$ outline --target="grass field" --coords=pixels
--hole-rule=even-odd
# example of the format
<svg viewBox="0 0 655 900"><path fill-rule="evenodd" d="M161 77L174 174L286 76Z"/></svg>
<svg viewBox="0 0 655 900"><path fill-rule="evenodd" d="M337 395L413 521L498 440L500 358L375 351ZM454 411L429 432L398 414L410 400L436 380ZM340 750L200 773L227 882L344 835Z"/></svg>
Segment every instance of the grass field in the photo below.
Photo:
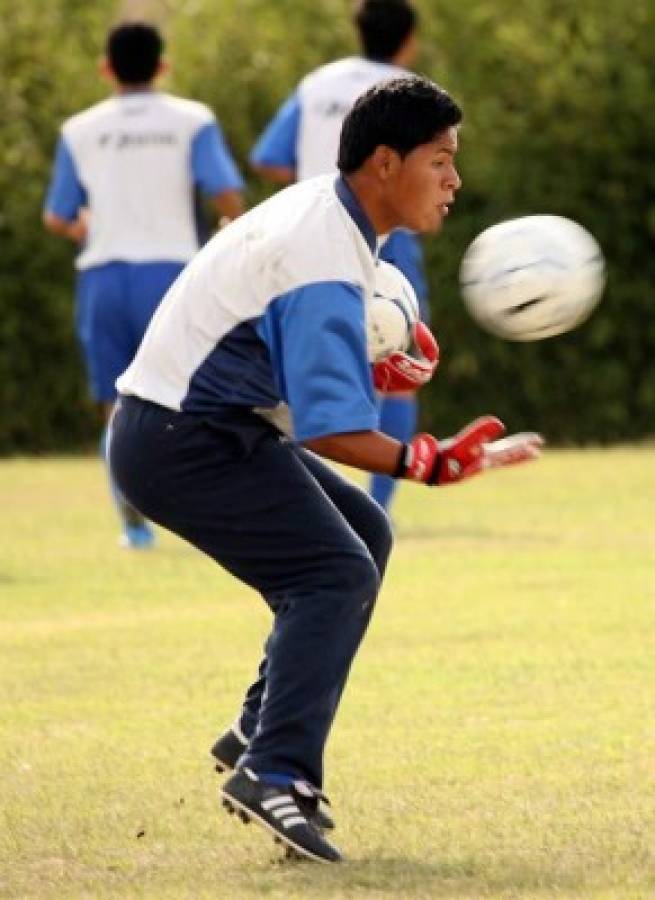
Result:
<svg viewBox="0 0 655 900"><path fill-rule="evenodd" d="M551 452L538 464L439 492L405 485L395 509L398 533L394 557L367 640L358 659L328 748L328 787L337 821L335 841L350 858L343 866L279 863L271 840L254 826L244 828L218 808L217 785L207 752L217 730L232 721L270 623L260 599L173 537L161 533L158 549L149 555L120 551L99 463L89 459L0 462L0 762L0 896L16 898L374 898L655 898L655 447L609 451Z"/></svg>

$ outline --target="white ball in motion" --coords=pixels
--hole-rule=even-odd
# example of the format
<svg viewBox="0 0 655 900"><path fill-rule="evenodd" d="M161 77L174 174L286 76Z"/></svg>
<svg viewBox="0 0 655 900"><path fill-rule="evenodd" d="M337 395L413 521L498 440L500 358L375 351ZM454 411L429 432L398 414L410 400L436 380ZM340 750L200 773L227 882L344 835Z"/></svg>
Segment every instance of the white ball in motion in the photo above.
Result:
<svg viewBox="0 0 655 900"><path fill-rule="evenodd" d="M567 332L587 319L599 301L605 284L605 264L601 248L590 233L577 223L564 217L549 215L534 215L501 222L483 231L470 245L464 255L460 270L460 284L464 302L472 318L486 330L504 339L518 341L534 341Z"/></svg>

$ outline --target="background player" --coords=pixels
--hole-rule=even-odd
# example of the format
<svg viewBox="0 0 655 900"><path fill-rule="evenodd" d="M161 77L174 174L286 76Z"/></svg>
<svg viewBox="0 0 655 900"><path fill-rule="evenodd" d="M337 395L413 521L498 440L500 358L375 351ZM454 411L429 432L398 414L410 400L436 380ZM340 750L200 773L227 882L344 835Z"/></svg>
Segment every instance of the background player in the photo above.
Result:
<svg viewBox="0 0 655 900"><path fill-rule="evenodd" d="M375 83L405 74L405 68L412 66L418 50L417 31L418 18L415 10L407 0L360 0L356 7L354 20L361 48L361 56L348 57L322 66L305 77L280 109L258 141L251 154L251 164L260 175L279 184L285 184L336 170L339 135L343 119L357 97ZM411 282L419 299L422 320L429 321L427 286L422 250L417 236L406 230L396 230L386 240L379 256L400 268ZM416 395L405 391L385 395L381 401L380 426L383 431L401 440L406 440L415 432L417 417ZM389 507L395 484L394 480L384 475L372 475L370 488L372 495L385 509Z"/></svg>
<svg viewBox="0 0 655 900"><path fill-rule="evenodd" d="M340 176L316 177L279 193L218 233L181 274L155 315L134 360L118 382L121 395L112 424L110 456L113 474L127 497L148 516L186 539L263 595L275 618L258 680L247 694L241 723L250 740L222 791L227 807L264 825L289 847L315 860L337 861L341 853L320 834L315 813L323 782L323 751L356 650L368 625L391 547L390 523L376 501L318 458L431 484L451 484L490 467L535 458L541 439L532 434L494 442L504 429L495 417L484 417L447 442L419 434L405 445L377 430L378 416L366 343L365 306L374 289L378 237L399 226L430 233L439 229L461 183L454 164L460 110L450 97L429 81L414 76L379 85L360 97L344 122L339 153ZM414 335L426 356L379 363L386 379L403 384L415 372L414 388L424 384L436 366L435 344L423 323L417 324ZM291 437L279 431L285 412L290 416Z"/></svg>
<svg viewBox="0 0 655 900"><path fill-rule="evenodd" d="M198 248L194 210L194 188L213 198L219 215L232 219L242 213L242 180L226 146L213 113L204 105L154 90L154 81L164 70L162 37L154 26L143 21L118 24L108 35L103 71L115 86L115 95L68 119L62 127L44 213L45 228L83 245L77 260L76 325L94 398L103 405L108 420L116 394L114 381L130 364L149 321L162 296ZM149 547L153 534L143 517L114 490L123 525L122 544L129 547Z"/></svg>

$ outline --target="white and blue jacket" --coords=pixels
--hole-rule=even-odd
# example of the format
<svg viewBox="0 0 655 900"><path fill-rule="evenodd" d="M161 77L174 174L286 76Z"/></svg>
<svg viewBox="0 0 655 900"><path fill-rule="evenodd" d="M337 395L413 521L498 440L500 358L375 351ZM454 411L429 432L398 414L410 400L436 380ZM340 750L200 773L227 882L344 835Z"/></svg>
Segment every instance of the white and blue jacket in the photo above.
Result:
<svg viewBox="0 0 655 900"><path fill-rule="evenodd" d="M291 186L255 208L215 235L189 264L166 295L153 318L134 361L116 383L120 394L134 395L175 410L219 418L224 411L240 406L261 411L266 417L289 409L292 434L300 440L332 434L378 428L378 413L367 353L365 306L373 293L377 246L375 231L344 180L331 174Z"/></svg>

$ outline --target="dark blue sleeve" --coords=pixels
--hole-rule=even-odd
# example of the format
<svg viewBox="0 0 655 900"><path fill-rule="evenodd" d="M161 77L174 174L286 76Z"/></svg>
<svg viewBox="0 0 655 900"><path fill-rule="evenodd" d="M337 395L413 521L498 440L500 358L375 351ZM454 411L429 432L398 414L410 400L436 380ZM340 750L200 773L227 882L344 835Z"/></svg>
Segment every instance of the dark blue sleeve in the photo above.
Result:
<svg viewBox="0 0 655 900"><path fill-rule="evenodd" d="M79 178L73 158L63 137L61 137L58 143L53 167L52 176L45 203L45 209L65 220L72 221L76 219L79 209L85 205L87 200L86 191Z"/></svg>
<svg viewBox="0 0 655 900"><path fill-rule="evenodd" d="M236 165L225 142L219 124L214 122L202 127L194 137L191 148L191 164L194 183L208 196L214 196L229 190L241 190L244 184Z"/></svg>
<svg viewBox="0 0 655 900"><path fill-rule="evenodd" d="M283 398L290 407L296 439L300 441L325 435L377 429L379 418L367 355L364 302L361 293L354 285L341 282L323 282L304 286L279 297L273 301L258 326L258 332L267 344L278 387Z"/></svg>
<svg viewBox="0 0 655 900"><path fill-rule="evenodd" d="M278 111L256 143L250 155L250 161L255 164L296 168L297 162L297 147L300 119L300 105L297 93L293 93Z"/></svg>
<svg viewBox="0 0 655 900"><path fill-rule="evenodd" d="M422 321L429 322L428 292L422 246L419 239L415 234L403 229L399 229L392 232L381 248L380 258L394 265L403 272L412 285L419 301L420 314Z"/></svg>

